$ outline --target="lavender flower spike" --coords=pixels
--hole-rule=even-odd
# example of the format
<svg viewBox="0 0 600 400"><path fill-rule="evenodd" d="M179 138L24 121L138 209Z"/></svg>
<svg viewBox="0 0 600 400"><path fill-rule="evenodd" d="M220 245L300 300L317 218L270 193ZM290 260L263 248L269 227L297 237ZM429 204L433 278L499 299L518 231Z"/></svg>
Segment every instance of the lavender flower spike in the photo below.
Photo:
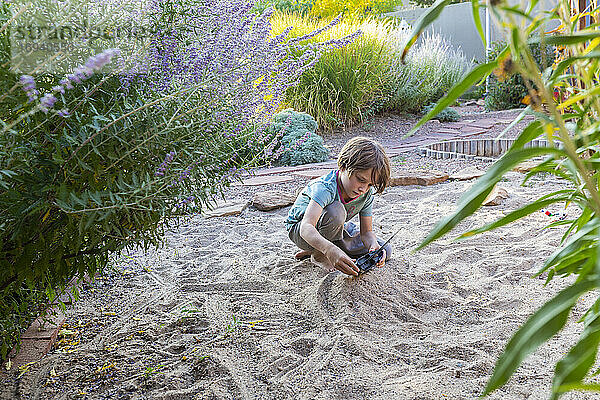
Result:
<svg viewBox="0 0 600 400"><path fill-rule="evenodd" d="M47 113L49 109L53 107L57 99L54 95L50 94L46 94L41 98L40 103L40 108L43 112Z"/></svg>
<svg viewBox="0 0 600 400"><path fill-rule="evenodd" d="M60 116L65 118L70 116L70 114L68 110L66 109L62 109L57 112L59 116Z"/></svg>
<svg viewBox="0 0 600 400"><path fill-rule="evenodd" d="M22 75L19 81L25 91L29 91L36 88L36 86L35 81L33 77L29 75Z"/></svg>
<svg viewBox="0 0 600 400"><path fill-rule="evenodd" d="M116 55L120 53L120 49L108 49L101 53L96 55L89 58L83 67L93 71L97 71L103 68L106 64L110 63L111 59Z"/></svg>
<svg viewBox="0 0 600 400"><path fill-rule="evenodd" d="M22 75L20 78L19 82L22 86L27 95L29 100L28 101L30 102L36 99L39 93L36 87L35 81L33 77L29 75Z"/></svg>

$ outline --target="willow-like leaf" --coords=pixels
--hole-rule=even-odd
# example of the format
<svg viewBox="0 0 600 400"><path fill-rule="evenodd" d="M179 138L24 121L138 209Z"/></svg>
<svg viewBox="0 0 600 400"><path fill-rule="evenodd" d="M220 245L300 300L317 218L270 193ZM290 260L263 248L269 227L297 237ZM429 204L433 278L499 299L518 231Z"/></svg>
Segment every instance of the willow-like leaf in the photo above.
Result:
<svg viewBox="0 0 600 400"><path fill-rule="evenodd" d="M469 88L488 75L497 67L499 61L493 61L489 63L480 65L476 67L464 77L461 81L451 88L445 96L437 102L436 106L419 120L417 123L404 137L413 135L417 130L420 127L443 110L454 102L462 94Z"/></svg>
<svg viewBox="0 0 600 400"><path fill-rule="evenodd" d="M586 32L580 33L576 33L568 35L559 35L545 36L543 40L548 45L572 45L582 43L593 40L600 37L600 32ZM538 35L528 40L528 44L535 44L540 43L541 39Z"/></svg>
<svg viewBox="0 0 600 400"><path fill-rule="evenodd" d="M472 10L473 20L477 29L485 49L489 45L487 44L485 34L482 25L479 11L480 7L479 0L473 0L471 1L472 5Z"/></svg>
<svg viewBox="0 0 600 400"><path fill-rule="evenodd" d="M509 14L514 14L524 18L530 22L534 20L534 18L530 15L529 15L525 12L519 9L518 6L502 6L497 8L500 8L498 9L504 11Z"/></svg>
<svg viewBox="0 0 600 400"><path fill-rule="evenodd" d="M596 281L582 281L563 290L539 309L521 326L511 339L497 362L492 376L488 382L483 395L487 395L506 383L525 358L542 344L555 335L564 325L571 309L579 297L584 293L594 289L597 285Z"/></svg>
<svg viewBox="0 0 600 400"><path fill-rule="evenodd" d="M571 96L571 97L558 105L557 104L557 109L560 110L564 109L582 100L596 97L600 92L600 86L596 86L591 88L587 89L576 95Z"/></svg>
<svg viewBox="0 0 600 400"><path fill-rule="evenodd" d="M588 207L586 207L582 212L582 213L577 220L577 225L576 223L577 230L580 230L584 226L592 219L594 215L592 209Z"/></svg>
<svg viewBox="0 0 600 400"><path fill-rule="evenodd" d="M552 163L553 159L547 159L531 170L527 173L522 183L523 186L527 182L533 177L541 173L547 173L568 181L572 181L572 176L563 171L563 169L557 167Z"/></svg>
<svg viewBox="0 0 600 400"><path fill-rule="evenodd" d="M586 314L587 324L577 344L573 346L567 355L557 363L553 381L553 394L551 399L558 399L558 395L563 392L566 385L581 384L583 380L590 370L595 361L600 341L600 314L598 310L598 302L596 302L593 312Z"/></svg>
<svg viewBox="0 0 600 400"><path fill-rule="evenodd" d="M538 276L554 265L558 263L561 259L566 257L570 254L577 251L581 246L582 241L587 241L586 237L600 226L600 219L596 218L589 222L573 235L564 247L556 250L546 261L540 270L535 276Z"/></svg>
<svg viewBox="0 0 600 400"><path fill-rule="evenodd" d="M492 166L488 170L484 176L480 177L470 190L462 196L459 202L457 210L452 214L439 221L417 248L415 252L442 236L453 228L461 221L472 214L476 211L499 180L507 172L514 166L522 161L544 154L554 153L560 156L565 156L564 152L558 149L545 147L533 147L522 149L509 151Z"/></svg>
<svg viewBox="0 0 600 400"><path fill-rule="evenodd" d="M576 383L574 384L569 384L561 385L561 386L557 388L557 391L561 393L575 390L584 391L596 392L600 392L600 384L590 384Z"/></svg>
<svg viewBox="0 0 600 400"><path fill-rule="evenodd" d="M445 6L449 4L451 0L437 0L419 19L415 24L410 37L408 38L403 50L401 58L401 62L403 62L409 50L414 44L423 31L437 19L441 13Z"/></svg>
<svg viewBox="0 0 600 400"><path fill-rule="evenodd" d="M557 202L566 201L571 197L561 196L542 200L540 199L521 208L514 211L495 221L480 228L463 233L459 238L465 238L501 227L513 222L537 211Z"/></svg>

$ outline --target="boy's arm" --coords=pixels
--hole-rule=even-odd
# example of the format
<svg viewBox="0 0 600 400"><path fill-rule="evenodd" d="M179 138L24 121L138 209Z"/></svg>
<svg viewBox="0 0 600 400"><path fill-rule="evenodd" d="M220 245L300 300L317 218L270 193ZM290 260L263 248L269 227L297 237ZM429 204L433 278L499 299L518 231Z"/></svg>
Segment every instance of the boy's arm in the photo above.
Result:
<svg viewBox="0 0 600 400"><path fill-rule="evenodd" d="M378 250L380 247L375 234L372 229L372 216L360 216L360 231L361 239L364 245L369 248L369 252L370 251ZM385 253L384 256L378 264L377 266L381 268L384 264L387 255Z"/></svg>
<svg viewBox="0 0 600 400"><path fill-rule="evenodd" d="M352 259L342 250L320 234L316 228L316 225L324 209L312 199L308 205L300 226L300 236L311 246L325 255L326 257L335 268L349 275L358 275L359 270Z"/></svg>

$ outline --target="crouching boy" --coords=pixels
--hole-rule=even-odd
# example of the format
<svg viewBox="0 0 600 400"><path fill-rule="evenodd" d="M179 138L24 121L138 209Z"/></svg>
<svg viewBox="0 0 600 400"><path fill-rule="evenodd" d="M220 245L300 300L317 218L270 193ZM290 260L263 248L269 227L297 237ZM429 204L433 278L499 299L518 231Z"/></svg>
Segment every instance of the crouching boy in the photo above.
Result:
<svg viewBox="0 0 600 400"><path fill-rule="evenodd" d="M364 137L356 137L349 140L344 146L338 156L338 169L310 182L302 191L291 208L285 223L289 237L301 250L296 255L296 259L304 259L310 256L313 263L329 268L334 268L349 275L358 275L359 270L353 260L371 251L379 249L383 241L378 240L372 229L372 206L374 194L383 192L389 182L390 174L390 162L383 148L379 143ZM391 245L384 246L385 255L377 266L381 267L391 256ZM359 213L360 230L349 220Z"/></svg>

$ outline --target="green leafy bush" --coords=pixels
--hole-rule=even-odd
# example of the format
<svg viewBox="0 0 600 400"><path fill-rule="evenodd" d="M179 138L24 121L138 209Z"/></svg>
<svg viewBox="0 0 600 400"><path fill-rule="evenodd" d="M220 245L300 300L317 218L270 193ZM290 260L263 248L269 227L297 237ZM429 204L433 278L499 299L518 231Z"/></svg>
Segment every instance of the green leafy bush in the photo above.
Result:
<svg viewBox="0 0 600 400"><path fill-rule="evenodd" d="M275 115L270 130L277 135L282 135L278 141L273 158L275 158L274 164L282 166L285 165L300 165L309 163L322 162L329 159L329 150L324 146L322 137L315 133L318 126L315 120L309 115L305 113L287 109Z"/></svg>
<svg viewBox="0 0 600 400"><path fill-rule="evenodd" d="M522 76L517 73L512 73L507 76L503 76L499 77L494 74L490 75L489 80L488 92L485 99L485 108L489 111L503 110L524 107L525 105L522 101L528 93L528 89ZM545 46L543 50L538 43L530 45L530 51L532 56L539 68L543 69L552 63L554 56L553 47ZM500 42L494 44L489 55L489 60L495 60L506 44ZM531 81L530 85L535 86Z"/></svg>
<svg viewBox="0 0 600 400"><path fill-rule="evenodd" d="M460 114L455 110L451 108L445 108L439 112L433 117L441 122L455 122L460 120ZM433 104L427 106L423 109L423 113L426 114L430 112L437 105Z"/></svg>
<svg viewBox="0 0 600 400"><path fill-rule="evenodd" d="M0 66L0 283L0 359L18 340L20 331L75 278L92 277L104 269L111 255L125 249L146 248L161 245L163 230L178 222L181 216L202 211L245 169L268 163L264 151L266 126L279 106L285 91L328 45L316 42L309 47L295 42L292 53L284 35L276 38L269 36L269 14L258 16L248 12L252 6L243 0L198 0L195 5L214 8L216 12L196 13L192 0L183 3L166 0L153 4L157 7L146 17L154 30L144 52L120 59L120 63L108 65L118 52L111 49L92 56L81 66L75 56L66 75L49 68L44 57L30 74L14 72L13 60ZM29 4L11 11L28 19L37 12L46 15L63 12L52 0L46 4ZM41 36L40 43L51 38ZM91 12L80 17L92 18Z"/></svg>
<svg viewBox="0 0 600 400"><path fill-rule="evenodd" d="M429 7L434 4L435 0L410 0L410 3L420 7ZM465 2L469 2L469 0L452 0L448 3L451 4L456 4Z"/></svg>

